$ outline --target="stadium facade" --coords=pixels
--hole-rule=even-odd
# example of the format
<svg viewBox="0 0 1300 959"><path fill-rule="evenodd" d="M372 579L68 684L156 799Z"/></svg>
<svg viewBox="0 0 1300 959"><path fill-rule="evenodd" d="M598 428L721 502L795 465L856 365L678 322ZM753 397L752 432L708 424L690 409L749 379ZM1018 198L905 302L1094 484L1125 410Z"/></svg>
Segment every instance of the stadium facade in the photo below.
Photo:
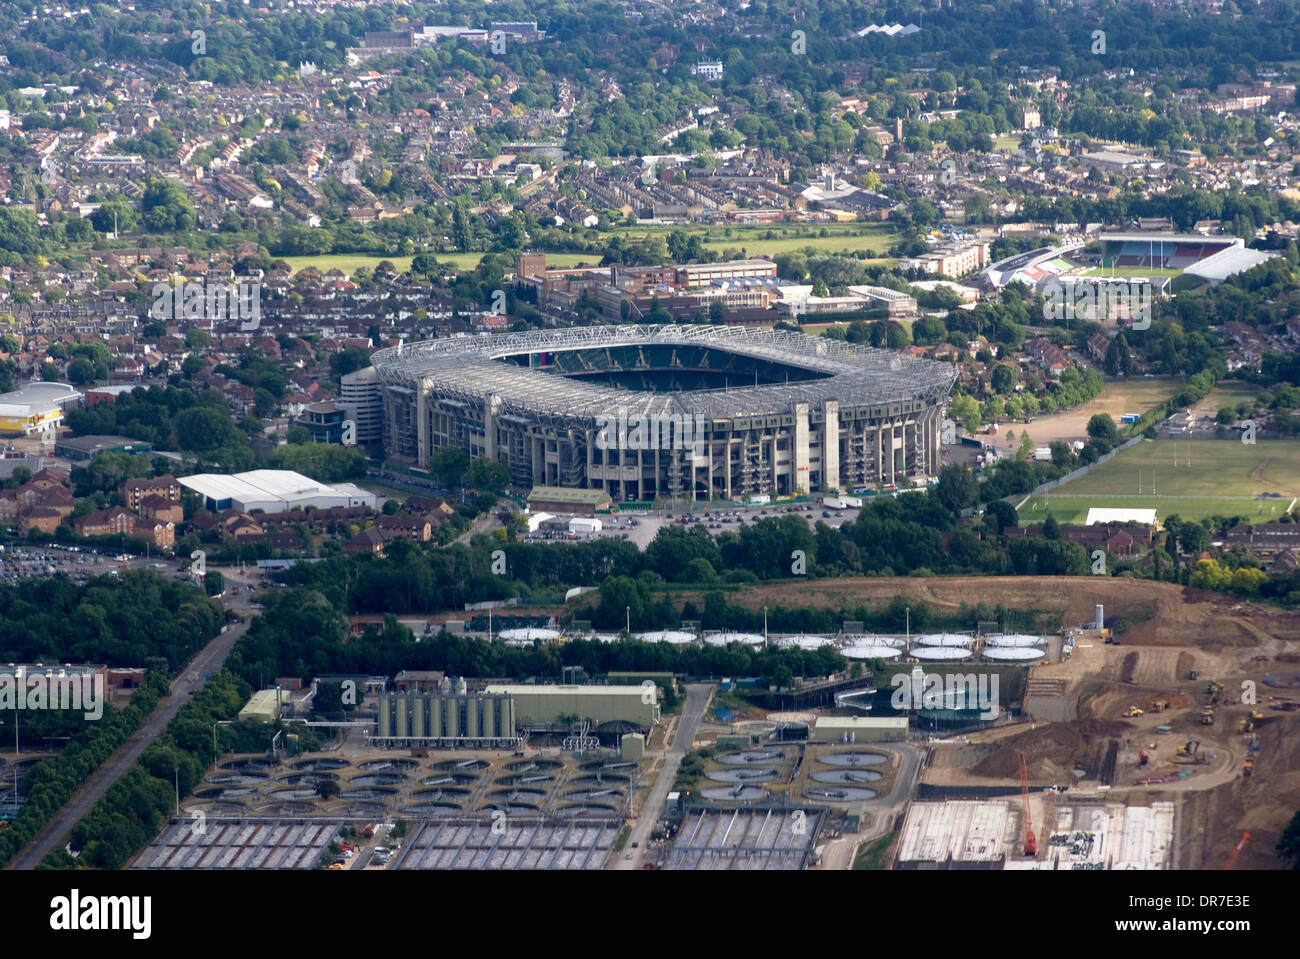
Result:
<svg viewBox="0 0 1300 959"><path fill-rule="evenodd" d="M732 499L747 495L903 484L904 477L933 477L938 471L942 408L957 375L954 367L897 353L794 333L719 326L641 325L591 327L427 341L379 351L372 358L382 390L384 447L390 457L426 468L437 449L452 447L505 462L516 489L544 486L603 489L616 501L694 496Z"/></svg>

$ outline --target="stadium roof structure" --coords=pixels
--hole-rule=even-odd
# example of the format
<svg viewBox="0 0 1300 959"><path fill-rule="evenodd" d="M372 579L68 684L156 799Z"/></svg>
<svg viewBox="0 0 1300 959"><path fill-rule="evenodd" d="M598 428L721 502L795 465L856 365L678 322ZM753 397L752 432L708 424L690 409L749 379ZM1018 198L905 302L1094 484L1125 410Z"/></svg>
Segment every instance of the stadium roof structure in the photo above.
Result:
<svg viewBox="0 0 1300 959"><path fill-rule="evenodd" d="M431 340L375 352L370 360L385 384L417 389L428 379L439 394L478 403L490 396L499 397L501 415L512 411L577 419L606 416L617 410L640 415L688 414L722 419L788 411L795 402L817 405L830 400L864 407L921 398L936 400L948 395L958 375L953 366L902 354L794 332L758 330L732 326L667 324L600 326ZM615 347L704 347L811 372L819 378L792 382L674 392L641 392L584 382L505 360L515 356L610 348Z"/></svg>
<svg viewBox="0 0 1300 959"><path fill-rule="evenodd" d="M1207 280L1216 285L1229 277L1248 270L1281 254L1276 252L1251 249L1240 246L1232 246L1208 257L1187 268L1184 272Z"/></svg>

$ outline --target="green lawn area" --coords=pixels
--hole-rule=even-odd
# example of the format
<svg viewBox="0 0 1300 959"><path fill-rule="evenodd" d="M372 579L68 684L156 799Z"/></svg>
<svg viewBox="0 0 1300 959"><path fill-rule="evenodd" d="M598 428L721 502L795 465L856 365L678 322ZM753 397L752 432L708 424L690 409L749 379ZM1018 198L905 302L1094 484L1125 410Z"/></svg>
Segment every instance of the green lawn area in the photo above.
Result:
<svg viewBox="0 0 1300 959"><path fill-rule="evenodd" d="M683 227L692 235L700 235L706 247L715 253L729 247L743 248L747 255L769 256L810 247L820 252L843 252L854 253L866 250L882 253L899 240L899 234L888 224L847 223L818 225L796 224L760 224L749 226L705 227ZM666 235L677 227L638 225L612 231L605 237L620 236L632 239L653 235ZM893 263L891 259L882 257L871 262ZM824 229L828 235L820 235Z"/></svg>
<svg viewBox="0 0 1300 959"><path fill-rule="evenodd" d="M1200 519L1215 515L1243 517L1247 522L1256 523L1277 519L1300 494L1300 440L1262 440L1250 445L1234 439L1185 441L1167 440L1147 441L1121 453L1096 470L1051 492L1045 497L1034 497L1017 507L1022 525L1043 522L1048 511L1061 523L1083 523L1089 507L1156 508L1158 522L1176 514L1185 519ZM1262 493L1276 494L1276 498L1256 499Z"/></svg>

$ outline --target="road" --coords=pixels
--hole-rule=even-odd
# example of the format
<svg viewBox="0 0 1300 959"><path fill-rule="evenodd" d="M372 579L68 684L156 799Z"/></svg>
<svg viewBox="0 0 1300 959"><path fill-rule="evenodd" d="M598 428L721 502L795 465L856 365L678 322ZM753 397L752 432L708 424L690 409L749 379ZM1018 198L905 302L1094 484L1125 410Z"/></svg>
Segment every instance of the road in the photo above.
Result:
<svg viewBox="0 0 1300 959"><path fill-rule="evenodd" d="M248 594L245 589L230 607L239 610L243 616L239 623L230 625L225 633L219 634L190 660L171 684L171 693L159 703L150 717L85 783L46 826L11 862L7 869L34 869L46 855L64 846L71 831L106 793L138 760L143 753L167 727L182 707L204 683L204 676L221 669L235 642L246 632L252 618L245 613Z"/></svg>
<svg viewBox="0 0 1300 959"><path fill-rule="evenodd" d="M625 870L641 869L651 831L667 799L667 795L675 780L680 763L693 744L694 738L714 688L713 684L690 684L686 686L687 697L671 743L664 751L662 766L642 808L622 853L617 853L611 868ZM631 860L624 858L627 852L633 853Z"/></svg>

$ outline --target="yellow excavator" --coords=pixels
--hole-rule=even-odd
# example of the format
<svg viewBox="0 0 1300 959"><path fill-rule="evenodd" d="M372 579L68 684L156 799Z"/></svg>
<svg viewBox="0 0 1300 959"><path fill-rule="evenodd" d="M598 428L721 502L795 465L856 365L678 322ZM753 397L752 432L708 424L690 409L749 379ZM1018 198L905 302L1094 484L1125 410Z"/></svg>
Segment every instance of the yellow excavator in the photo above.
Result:
<svg viewBox="0 0 1300 959"><path fill-rule="evenodd" d="M1238 725L1238 731L1245 733L1254 732L1260 722L1265 718L1263 714L1257 711L1252 710L1249 716L1241 719Z"/></svg>
<svg viewBox="0 0 1300 959"><path fill-rule="evenodd" d="M1131 718L1140 716L1144 714L1145 711L1135 705L1130 707L1122 714L1126 718Z"/></svg>
<svg viewBox="0 0 1300 959"><path fill-rule="evenodd" d="M1188 741L1185 745L1177 748L1174 758L1174 762L1195 764L1199 765L1208 763L1208 759L1199 753L1200 741Z"/></svg>
<svg viewBox="0 0 1300 959"><path fill-rule="evenodd" d="M1215 721L1215 712L1213 708L1208 705L1201 710L1201 718L1200 720L1202 725L1213 725Z"/></svg>

